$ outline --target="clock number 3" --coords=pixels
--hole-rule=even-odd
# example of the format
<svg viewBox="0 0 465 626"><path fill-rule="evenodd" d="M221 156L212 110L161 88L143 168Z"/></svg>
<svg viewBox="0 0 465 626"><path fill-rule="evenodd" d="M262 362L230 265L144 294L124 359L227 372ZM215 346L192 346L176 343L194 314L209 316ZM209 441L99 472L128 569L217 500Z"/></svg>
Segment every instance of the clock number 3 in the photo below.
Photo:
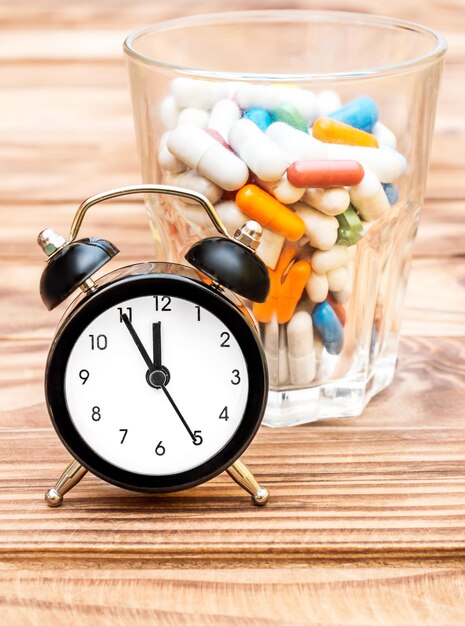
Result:
<svg viewBox="0 0 465 626"><path fill-rule="evenodd" d="M232 371L233 377L230 382L234 385L238 385L241 381L240 374L239 370L235 369Z"/></svg>

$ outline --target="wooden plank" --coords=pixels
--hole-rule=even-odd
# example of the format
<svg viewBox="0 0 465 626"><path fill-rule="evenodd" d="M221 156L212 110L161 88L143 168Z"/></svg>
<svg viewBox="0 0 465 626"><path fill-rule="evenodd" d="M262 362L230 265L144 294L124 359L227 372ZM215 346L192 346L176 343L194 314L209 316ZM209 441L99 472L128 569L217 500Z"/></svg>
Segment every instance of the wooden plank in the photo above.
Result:
<svg viewBox="0 0 465 626"><path fill-rule="evenodd" d="M74 626L80 624L116 625L123 623L136 623L140 626L156 624L160 626L268 626L302 626L310 624L317 626L382 626L407 623L412 626L462 625L465 618L464 604L458 600L463 596L464 569L433 568L319 568L308 569L277 569L173 570L153 571L118 569L109 571L95 570L90 578L87 570L68 570L64 572L47 569L37 572L0 572L0 617L4 624L46 624L50 626Z"/></svg>

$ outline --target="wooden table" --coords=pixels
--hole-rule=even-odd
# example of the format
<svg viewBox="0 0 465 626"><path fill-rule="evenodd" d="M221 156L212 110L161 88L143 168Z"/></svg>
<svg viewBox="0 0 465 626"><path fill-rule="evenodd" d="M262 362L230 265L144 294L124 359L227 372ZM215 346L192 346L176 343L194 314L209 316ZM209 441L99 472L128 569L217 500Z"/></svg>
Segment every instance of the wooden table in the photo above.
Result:
<svg viewBox="0 0 465 626"><path fill-rule="evenodd" d="M49 225L65 233L78 202L95 191L139 180L126 75L121 52L122 36L134 28L167 16L221 8L214 2L123 0L4 0L0 9L3 30L0 40L0 113L2 170L0 204L0 391L0 624L57 625L94 624L282 625L465 624L465 345L464 250L465 24L464 0L441 2L370 1L369 11L418 20L443 31L451 43L441 96L425 210L416 246L402 333L399 368L393 386L373 400L362 418L331 421L282 431L263 429L245 457L272 495L268 508L252 508L247 498L225 475L190 492L161 497L146 497L121 491L89 476L70 494L63 509L46 509L42 495L69 459L50 426L44 405L42 383L45 355L60 312L46 313L38 297L38 282L44 261L34 239L40 229ZM140 202L117 203L106 213L91 214L84 231L114 240L123 250L118 263L151 256L151 246ZM366 9L365 2L341 1L324 3L329 8ZM240 2L238 6L282 6L287 3Z"/></svg>

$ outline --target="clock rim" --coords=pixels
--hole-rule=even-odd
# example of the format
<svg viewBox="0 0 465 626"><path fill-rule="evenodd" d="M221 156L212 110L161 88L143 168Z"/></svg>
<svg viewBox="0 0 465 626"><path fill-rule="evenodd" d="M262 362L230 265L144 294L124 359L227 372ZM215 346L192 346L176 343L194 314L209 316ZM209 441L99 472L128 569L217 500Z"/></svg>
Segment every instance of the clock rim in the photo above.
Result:
<svg viewBox="0 0 465 626"><path fill-rule="evenodd" d="M89 297L81 301L65 320L56 334L48 356L45 374L45 393L47 406L52 423L62 443L74 458L92 473L109 483L132 491L153 493L174 492L190 488L208 481L227 469L239 458L251 443L262 421L266 406L268 391L268 375L265 355L256 331L244 313L227 297L210 286L183 273L191 269L175 264L170 264L170 273L149 273L123 276L96 289ZM248 395L242 420L232 438L212 457L198 466L176 474L160 475L146 475L128 471L118 467L97 454L80 435L72 420L66 403L65 376L68 360L76 341L91 321L109 308L127 300L148 295L165 295L182 298L209 310L225 324L237 340L246 364L249 381ZM158 263L152 263L152 268L156 271ZM166 264L159 263L165 268Z"/></svg>

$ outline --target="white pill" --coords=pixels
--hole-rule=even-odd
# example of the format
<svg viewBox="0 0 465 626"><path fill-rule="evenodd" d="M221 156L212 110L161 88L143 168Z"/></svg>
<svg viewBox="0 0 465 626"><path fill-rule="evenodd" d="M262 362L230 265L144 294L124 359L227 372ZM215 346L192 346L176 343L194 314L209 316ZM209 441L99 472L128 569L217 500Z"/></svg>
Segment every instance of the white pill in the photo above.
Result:
<svg viewBox="0 0 465 626"><path fill-rule="evenodd" d="M261 237L260 238L260 243L257 249L257 253L268 268L275 269L285 241L284 237L269 230L270 229L263 228ZM248 219L247 217L243 223L245 223Z"/></svg>
<svg viewBox="0 0 465 626"><path fill-rule="evenodd" d="M229 133L232 126L241 116L241 111L238 105L232 99L224 99L217 102L213 107L208 120L207 128L215 130L228 142Z"/></svg>
<svg viewBox="0 0 465 626"><path fill-rule="evenodd" d="M209 118L209 112L203 109L195 107L187 107L182 110L179 114L177 122L177 125L190 124L194 125L200 128L206 128Z"/></svg>
<svg viewBox="0 0 465 626"><path fill-rule="evenodd" d="M316 371L316 360L314 348L313 327L311 315L305 311L299 311L293 317L287 325L287 332L288 354L290 379L292 384L301 385L309 384L314 379Z"/></svg>
<svg viewBox="0 0 465 626"><path fill-rule="evenodd" d="M222 189L211 181L195 171L189 170L174 176L171 179L171 184L181 187L184 187L202 194L214 205L221 197L223 193L223 189ZM183 198L183 201L190 204L196 204L203 213L205 212L199 205L197 201L186 198Z"/></svg>
<svg viewBox="0 0 465 626"><path fill-rule="evenodd" d="M285 155L279 147L268 137L261 131L255 123L248 119L242 118L235 122L231 128L229 135L229 143L234 150L239 156L258 177L266 181L273 181L280 180L287 168L287 160Z"/></svg>
<svg viewBox="0 0 465 626"><path fill-rule="evenodd" d="M179 113L179 109L173 96L170 94L163 99L160 106L160 116L162 123L167 130L171 130L177 125L177 121Z"/></svg>
<svg viewBox="0 0 465 626"><path fill-rule="evenodd" d="M270 322L265 325L263 343L268 365L270 381L271 386L276 386L285 382L288 378L288 371L287 352L284 333L280 328L275 316ZM280 333L283 337L281 340Z"/></svg>
<svg viewBox="0 0 465 626"><path fill-rule="evenodd" d="M231 93L231 87L225 83L214 81L207 81L185 78L180 78L173 79L171 89L176 103L179 108L192 107L202 108L208 110L219 100L229 97Z"/></svg>
<svg viewBox="0 0 465 626"><path fill-rule="evenodd" d="M159 150L158 157L158 161L160 165L163 169L172 173L180 173L186 169L186 165L179 160L168 150L167 143L170 131L166 131L160 138Z"/></svg>
<svg viewBox="0 0 465 626"><path fill-rule="evenodd" d="M259 184L267 191L283 204L292 204L300 200L304 194L305 190L304 188L298 188L289 183L286 173L285 173L280 180L271 182L265 181L259 179Z"/></svg>
<svg viewBox="0 0 465 626"><path fill-rule="evenodd" d="M234 201L225 201L218 203L215 207L215 209L230 235L234 235L235 231L248 221L249 219L239 208Z"/></svg>
<svg viewBox="0 0 465 626"><path fill-rule="evenodd" d="M283 122L275 122L268 127L265 134L277 145L279 146L286 156L289 164L299 160L323 160L327 158L327 145L317 140L310 135L291 126Z"/></svg>
<svg viewBox="0 0 465 626"><path fill-rule="evenodd" d="M374 124L372 133L382 147L387 147L395 150L397 146L397 139L393 131L379 121Z"/></svg>
<svg viewBox="0 0 465 626"><path fill-rule="evenodd" d="M342 107L342 103L338 93L332 90L326 90L318 93L316 97L317 113L318 116L326 116Z"/></svg>
<svg viewBox="0 0 465 626"><path fill-rule="evenodd" d="M350 284L343 289L342 290L333 292L332 294L335 300L341 304L343 304L347 303L350 299L352 292L352 285Z"/></svg>
<svg viewBox="0 0 465 626"><path fill-rule="evenodd" d="M326 276L328 281L329 290L332 292L336 292L341 291L345 288L348 282L349 276L349 272L345 266L342 266L328 271Z"/></svg>
<svg viewBox="0 0 465 626"><path fill-rule="evenodd" d="M359 162L364 168L373 171L378 177L381 182L387 183L392 182L402 175L406 170L407 165L405 157L398 152L388 148L377 148L336 144L327 144L328 155L330 159L354 160Z"/></svg>
<svg viewBox="0 0 465 626"><path fill-rule="evenodd" d="M304 222L306 227L305 234L308 237L310 245L321 250L328 250L335 245L338 235L339 223L335 216L328 216L321 212L302 203L295 204L295 212Z"/></svg>
<svg viewBox="0 0 465 626"><path fill-rule="evenodd" d="M244 83L238 87L234 97L242 109L253 108L260 108L271 111L277 108L281 103L286 102L293 104L298 111L307 122L313 121L317 115L316 99L314 94L307 90L296 88L290 88L274 86L266 86Z"/></svg>
<svg viewBox="0 0 465 626"><path fill-rule="evenodd" d="M181 161L225 190L235 190L245 185L249 175L248 169L245 163L239 158L213 138L205 131L193 125L181 125L172 130L168 140L168 149Z"/></svg>
<svg viewBox="0 0 465 626"><path fill-rule="evenodd" d="M391 208L385 192L377 176L367 168L363 178L360 183L349 188L351 202L358 212L361 218L365 221L372 221L379 218Z"/></svg>
<svg viewBox="0 0 465 626"><path fill-rule="evenodd" d="M334 216L342 214L348 207L350 203L350 199L349 192L343 187L334 187L326 189L318 188L307 188L303 196L303 201L310 206L326 214L327 215Z"/></svg>
<svg viewBox="0 0 465 626"><path fill-rule="evenodd" d="M344 246L336 245L329 250L323 251L315 251L312 256L311 261L312 269L318 273L323 274L346 264L348 260L348 255L347 248Z"/></svg>
<svg viewBox="0 0 465 626"><path fill-rule="evenodd" d="M328 280L326 274L320 274L314 271L312 272L306 286L306 289L308 296L313 303L319 303L324 301L327 297L329 289Z"/></svg>

